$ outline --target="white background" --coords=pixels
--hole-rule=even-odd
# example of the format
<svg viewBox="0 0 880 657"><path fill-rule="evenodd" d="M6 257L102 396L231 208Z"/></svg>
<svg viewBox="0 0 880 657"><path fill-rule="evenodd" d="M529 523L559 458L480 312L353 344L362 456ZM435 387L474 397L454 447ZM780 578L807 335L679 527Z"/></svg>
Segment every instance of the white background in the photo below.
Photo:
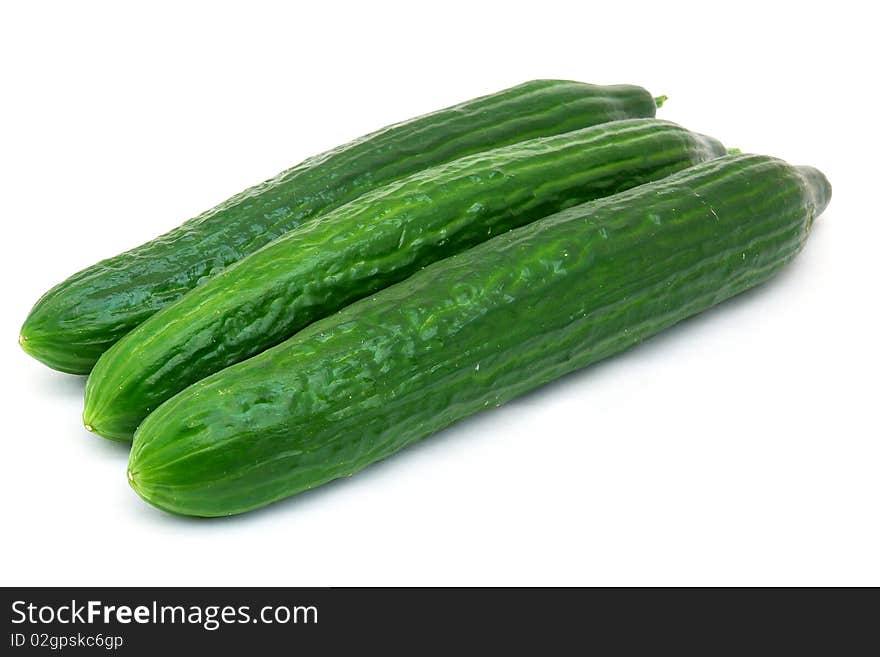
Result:
<svg viewBox="0 0 880 657"><path fill-rule="evenodd" d="M876 24L853 3L610 3L617 11L586 3L370 3L142 3L6 3L0 16L2 241L0 496L3 526L0 573L4 585L306 585L511 584L606 585L880 585L880 431L878 427L878 228ZM539 76L640 85L671 98L659 114L735 146L822 168L834 185L834 198L798 260L770 283L613 358L504 407L475 417L349 479L238 518L208 521L174 518L143 503L125 483L127 448L86 433L79 423L84 379L52 372L18 350L17 331L31 305L45 289L84 266L146 240L299 160L381 126Z"/></svg>

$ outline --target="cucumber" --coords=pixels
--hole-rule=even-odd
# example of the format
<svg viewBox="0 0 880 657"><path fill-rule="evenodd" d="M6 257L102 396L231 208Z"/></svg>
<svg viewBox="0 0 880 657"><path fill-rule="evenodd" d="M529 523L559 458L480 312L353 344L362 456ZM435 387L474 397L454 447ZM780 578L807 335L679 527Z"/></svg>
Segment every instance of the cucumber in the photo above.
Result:
<svg viewBox="0 0 880 657"><path fill-rule="evenodd" d="M100 358L87 382L83 420L88 428L110 439L129 440L140 421L159 404L198 380L283 341L304 326L360 298L407 277L420 268L505 231L566 207L640 184L724 153L719 142L656 119L631 119L523 142L467 157L417 173L369 193L284 236L211 279L134 329Z"/></svg>
<svg viewBox="0 0 880 657"><path fill-rule="evenodd" d="M821 172L764 156L734 155L708 162L660 181L557 213L439 262L312 325L280 345L196 383L157 408L137 429L128 467L128 481L145 501L167 511L194 516L218 516L245 512L356 471L483 408L496 406L558 377L627 348L661 330L767 279L801 250L812 224L830 200L831 188Z"/></svg>
<svg viewBox="0 0 880 657"><path fill-rule="evenodd" d="M599 86L567 81L537 80L389 127L308 160L261 184L247 190L152 241L80 271L46 293L33 308L22 327L19 340L26 352L54 369L75 374L89 374L100 355L126 333L194 287L288 231L379 186L422 169L470 154L535 137L558 134L613 120L655 116L655 102L646 90L633 86Z"/></svg>

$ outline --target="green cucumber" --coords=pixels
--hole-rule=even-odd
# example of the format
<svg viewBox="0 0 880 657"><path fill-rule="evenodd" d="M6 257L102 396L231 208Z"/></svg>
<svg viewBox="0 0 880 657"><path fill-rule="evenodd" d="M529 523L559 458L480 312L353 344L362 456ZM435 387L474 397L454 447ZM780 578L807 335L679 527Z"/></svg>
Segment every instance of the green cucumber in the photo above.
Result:
<svg viewBox="0 0 880 657"><path fill-rule="evenodd" d="M660 181L558 213L439 262L312 325L275 348L196 383L156 409L136 432L128 468L129 482L145 501L173 513L217 517L247 511L352 473L483 408L495 406L583 366L626 349L661 330L768 279L802 248L812 223L830 199L830 185L819 171L763 156L734 155L708 162Z"/></svg>
<svg viewBox="0 0 880 657"><path fill-rule="evenodd" d="M719 142L657 119L634 119L600 125L556 136L535 139L470 156L420 172L369 193L284 236L214 277L134 329L101 357L87 382L83 420L88 428L108 438L127 440L150 410L194 382L283 341L298 330L356 300L409 276L421 267L563 208L654 180L725 152Z"/></svg>
<svg viewBox="0 0 880 657"><path fill-rule="evenodd" d="M655 102L646 90L633 86L599 86L567 81L537 80L389 127L307 160L261 184L247 190L152 241L81 271L48 291L33 308L22 327L19 340L26 352L54 369L77 374L89 374L100 355L126 333L197 285L292 229L379 186L425 168L480 151L536 137L558 134L614 120L655 116Z"/></svg>

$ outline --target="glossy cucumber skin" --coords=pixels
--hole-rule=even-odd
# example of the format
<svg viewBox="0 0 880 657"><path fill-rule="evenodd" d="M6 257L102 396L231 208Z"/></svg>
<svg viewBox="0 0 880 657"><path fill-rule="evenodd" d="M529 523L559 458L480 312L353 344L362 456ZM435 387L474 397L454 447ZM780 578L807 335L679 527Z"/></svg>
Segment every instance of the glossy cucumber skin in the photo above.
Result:
<svg viewBox="0 0 880 657"><path fill-rule="evenodd" d="M377 187L424 168L484 150L530 138L562 133L613 120L655 116L656 104L648 92L637 86L599 86L559 80L536 80L383 129L308 160L236 196L154 240L80 271L47 292L33 307L21 330L20 344L31 355L54 369L75 374L88 374L101 354L131 329L202 282L290 230Z"/></svg>
<svg viewBox="0 0 880 657"><path fill-rule="evenodd" d="M406 278L420 268L504 232L570 206L641 184L725 153L721 143L657 119L631 119L524 142L477 154L419 172L369 193L284 236L211 279L134 329L102 356L87 382L83 423L93 431L111 439L128 440L147 413L188 385L283 341L308 324L382 288Z"/></svg>
<svg viewBox="0 0 880 657"><path fill-rule="evenodd" d="M173 513L200 516L228 515L250 510L352 473L479 410L498 405L565 374L623 350L669 326L766 280L802 248L811 224L830 199L831 189L822 173L763 156L731 155L629 191L562 211L435 264L312 325L275 348L196 383L155 410L136 431L129 464L129 482L147 502Z"/></svg>

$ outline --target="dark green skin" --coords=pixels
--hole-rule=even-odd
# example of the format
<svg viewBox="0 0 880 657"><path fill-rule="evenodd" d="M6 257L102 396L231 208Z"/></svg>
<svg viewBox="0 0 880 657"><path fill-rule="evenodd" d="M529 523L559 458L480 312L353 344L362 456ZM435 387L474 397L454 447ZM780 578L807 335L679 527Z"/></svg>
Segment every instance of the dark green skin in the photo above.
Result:
<svg viewBox="0 0 880 657"><path fill-rule="evenodd" d="M191 289L290 230L377 187L417 171L473 153L535 137L558 134L613 120L655 116L655 102L646 90L633 86L598 86L569 81L537 80L386 128L304 162L259 185L249 189L154 240L77 273L47 292L36 304L22 327L20 341L26 352L54 369L75 374L88 374L102 353L129 331Z"/></svg>
<svg viewBox="0 0 880 657"><path fill-rule="evenodd" d="M158 408L138 428L130 456L128 480L145 501L170 512L199 516L218 516L244 512L350 474L483 408L496 406L567 373L626 349L663 329L768 279L801 249L813 221L829 202L831 189L822 173L763 156L735 155L708 162L655 183L569 209L455 255L315 323L275 348L196 383Z"/></svg>
<svg viewBox="0 0 880 657"><path fill-rule="evenodd" d="M192 383L283 341L308 324L408 276L424 266L487 240L492 236L573 205L656 179L725 153L720 143L667 122L651 119L631 119L507 146L427 169L365 195L284 236L221 273L135 328L100 358L87 383L83 421L91 430L110 439L130 440L138 424L157 406Z"/></svg>

